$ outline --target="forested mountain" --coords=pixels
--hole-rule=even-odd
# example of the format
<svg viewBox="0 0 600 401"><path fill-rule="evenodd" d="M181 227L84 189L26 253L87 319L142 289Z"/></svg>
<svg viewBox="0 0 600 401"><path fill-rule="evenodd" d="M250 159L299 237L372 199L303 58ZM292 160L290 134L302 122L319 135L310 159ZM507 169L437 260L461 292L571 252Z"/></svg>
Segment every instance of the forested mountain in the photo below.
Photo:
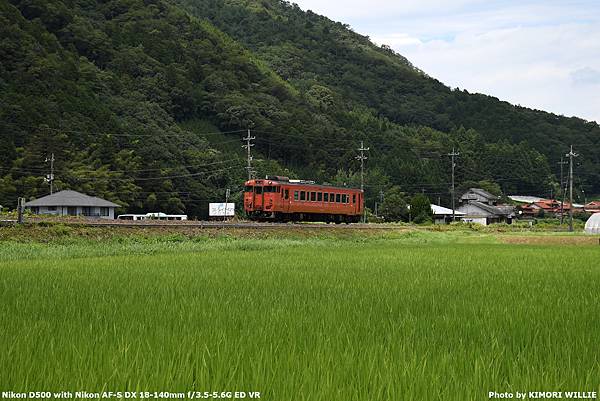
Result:
<svg viewBox="0 0 600 401"><path fill-rule="evenodd" d="M344 25L278 0L0 0L0 205L13 206L18 196L34 197L46 194L49 189L44 177L49 170L46 156L55 153L55 187L75 189L116 201L129 211L186 212L194 216L205 216L207 202L221 200L226 187L238 192L246 176L241 137L251 128L257 174L283 174L353 186L358 182L356 153L362 139L369 148L366 179L368 205L395 184L407 193L423 192L447 204L451 162L446 155L454 148L461 152L457 169L457 184L487 180L504 191L545 195L558 190L557 163L572 142L581 155L576 188L600 194L600 129L598 124L517 107L490 97L447 88L386 47L378 47Z"/></svg>

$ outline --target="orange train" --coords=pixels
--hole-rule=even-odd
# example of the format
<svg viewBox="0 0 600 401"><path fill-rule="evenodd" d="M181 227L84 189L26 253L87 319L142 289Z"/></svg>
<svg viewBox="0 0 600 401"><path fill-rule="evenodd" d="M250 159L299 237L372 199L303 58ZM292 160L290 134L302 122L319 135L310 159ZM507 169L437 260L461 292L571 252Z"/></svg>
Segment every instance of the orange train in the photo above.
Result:
<svg viewBox="0 0 600 401"><path fill-rule="evenodd" d="M344 188L316 184L310 181L292 180L286 177L268 177L264 179L255 179L245 182L244 199L244 210L251 220L268 221L319 221L339 223L347 223L358 222L364 210L364 199L363 191L358 189Z"/></svg>

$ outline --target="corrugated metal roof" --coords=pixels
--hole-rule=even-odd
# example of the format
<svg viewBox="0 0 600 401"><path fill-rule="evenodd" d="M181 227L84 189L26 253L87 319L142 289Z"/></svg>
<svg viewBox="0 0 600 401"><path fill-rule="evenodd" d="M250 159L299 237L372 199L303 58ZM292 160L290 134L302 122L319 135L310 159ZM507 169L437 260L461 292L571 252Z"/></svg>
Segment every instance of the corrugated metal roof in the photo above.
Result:
<svg viewBox="0 0 600 401"><path fill-rule="evenodd" d="M516 202L523 203L532 203L541 201L545 198L543 198L532 196L527 196L513 195L509 195L508 198Z"/></svg>
<svg viewBox="0 0 600 401"><path fill-rule="evenodd" d="M89 196L72 190L64 190L53 194L25 203L25 207L54 206L61 206L74 207L78 206L85 207L121 207L118 204L96 197Z"/></svg>
<svg viewBox="0 0 600 401"><path fill-rule="evenodd" d="M446 208L438 205L432 204L431 203L431 207L434 215L452 215L452 209ZM455 210L455 215L465 215L465 213L461 212Z"/></svg>

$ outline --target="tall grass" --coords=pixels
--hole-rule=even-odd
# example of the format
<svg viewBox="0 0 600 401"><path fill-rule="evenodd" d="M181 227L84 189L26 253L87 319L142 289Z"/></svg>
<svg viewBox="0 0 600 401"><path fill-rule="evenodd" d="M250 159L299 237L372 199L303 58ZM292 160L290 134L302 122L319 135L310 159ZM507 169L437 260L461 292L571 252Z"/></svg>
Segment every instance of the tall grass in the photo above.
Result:
<svg viewBox="0 0 600 401"><path fill-rule="evenodd" d="M600 251L593 247L532 247L490 244L445 244L442 240L424 244L405 236L396 240L344 241L325 239L309 241L256 240L246 244L238 240L184 241L172 249L151 254L101 251L101 256L88 257L65 248L51 253L4 258L0 265L0 388L21 391L56 389L182 391L260 391L266 400L487 400L487 391L566 390L599 390L600 272L597 261Z"/></svg>

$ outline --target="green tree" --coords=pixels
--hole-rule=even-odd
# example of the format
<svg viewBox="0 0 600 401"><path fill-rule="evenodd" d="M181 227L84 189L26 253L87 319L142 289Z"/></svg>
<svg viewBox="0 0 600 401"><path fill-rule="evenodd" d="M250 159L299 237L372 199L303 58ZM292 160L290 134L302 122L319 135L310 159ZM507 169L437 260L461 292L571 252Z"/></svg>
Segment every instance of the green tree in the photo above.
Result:
<svg viewBox="0 0 600 401"><path fill-rule="evenodd" d="M410 210L412 217L412 221L418 224L427 223L432 222L433 214L430 201L426 195L422 194L417 194L412 197L410 205Z"/></svg>
<svg viewBox="0 0 600 401"><path fill-rule="evenodd" d="M406 221L408 218L408 206L405 198L406 194L402 192L399 186L394 186L385 192L384 200L379 209L381 216L387 221Z"/></svg>

